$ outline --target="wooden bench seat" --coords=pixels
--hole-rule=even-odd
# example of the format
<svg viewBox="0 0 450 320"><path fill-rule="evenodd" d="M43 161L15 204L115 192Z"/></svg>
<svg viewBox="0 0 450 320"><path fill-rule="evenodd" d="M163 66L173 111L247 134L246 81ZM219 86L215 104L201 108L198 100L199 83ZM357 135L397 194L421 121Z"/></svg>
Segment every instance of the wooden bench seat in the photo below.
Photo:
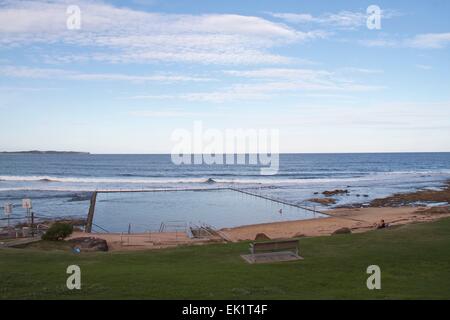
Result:
<svg viewBox="0 0 450 320"><path fill-rule="evenodd" d="M250 252L253 254L273 252L291 251L298 255L299 251L298 240L278 240L276 241L271 241L257 242L250 244Z"/></svg>

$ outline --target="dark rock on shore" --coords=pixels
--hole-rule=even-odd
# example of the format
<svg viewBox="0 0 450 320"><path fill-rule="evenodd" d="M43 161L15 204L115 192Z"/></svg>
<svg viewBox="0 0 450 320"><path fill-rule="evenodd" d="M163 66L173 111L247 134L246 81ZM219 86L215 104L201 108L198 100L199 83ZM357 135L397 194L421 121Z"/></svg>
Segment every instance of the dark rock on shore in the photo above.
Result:
<svg viewBox="0 0 450 320"><path fill-rule="evenodd" d="M346 194L350 192L349 191L345 189L335 189L337 190L326 191L322 192L322 194L328 197L330 196Z"/></svg>
<svg viewBox="0 0 450 320"><path fill-rule="evenodd" d="M407 205L413 205L418 202L424 202L433 203L446 202L450 203L450 184L447 182L447 186L441 190L431 190L427 189L409 193L395 194L391 196L384 198L376 199L370 202L370 205L374 207L397 207Z"/></svg>
<svg viewBox="0 0 450 320"><path fill-rule="evenodd" d="M265 234L263 233L258 233L255 237L255 241L263 241L270 240L272 239Z"/></svg>
<svg viewBox="0 0 450 320"><path fill-rule="evenodd" d="M217 182L211 178L209 178L204 182L210 184L212 184Z"/></svg>
<svg viewBox="0 0 450 320"><path fill-rule="evenodd" d="M68 241L71 245L72 248L80 248L82 252L83 251L108 251L108 247L107 242L106 240L93 237L79 237L81 238L76 238L68 240Z"/></svg>
<svg viewBox="0 0 450 320"><path fill-rule="evenodd" d="M336 202L336 200L332 198L311 198L313 199L309 199L306 201L318 203L324 205L328 205L335 204Z"/></svg>

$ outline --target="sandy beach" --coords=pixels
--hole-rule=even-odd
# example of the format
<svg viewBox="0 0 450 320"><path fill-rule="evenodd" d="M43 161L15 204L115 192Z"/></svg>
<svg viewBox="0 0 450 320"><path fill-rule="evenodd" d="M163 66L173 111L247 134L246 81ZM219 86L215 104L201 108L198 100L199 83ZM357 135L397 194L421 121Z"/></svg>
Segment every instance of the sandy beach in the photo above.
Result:
<svg viewBox="0 0 450 320"><path fill-rule="evenodd" d="M399 225L418 222L426 222L450 216L450 213L425 214L425 207L385 207L381 208L361 208L329 210L325 212L331 217L304 220L269 223L244 226L233 228L226 228L221 230L231 241L254 240L257 234L262 233L272 239L299 237L305 236L309 237L330 235L335 231L341 228L349 228L352 233L363 232L375 229L377 224L382 219L391 226Z"/></svg>

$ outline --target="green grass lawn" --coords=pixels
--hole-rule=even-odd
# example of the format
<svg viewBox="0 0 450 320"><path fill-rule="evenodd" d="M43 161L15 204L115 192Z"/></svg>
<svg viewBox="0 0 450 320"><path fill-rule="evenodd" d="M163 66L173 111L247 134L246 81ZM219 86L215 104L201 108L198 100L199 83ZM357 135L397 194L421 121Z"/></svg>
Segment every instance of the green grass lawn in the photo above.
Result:
<svg viewBox="0 0 450 320"><path fill-rule="evenodd" d="M301 254L305 259L301 261L269 264L249 265L241 259L240 254L248 252L248 243L204 245L162 250L127 253L86 253L79 255L73 254L66 248L59 250L54 246L44 250L41 243L26 249L0 249L0 298L39 299L131 299L135 298L158 299L359 299L421 299L450 298L450 218L432 223L407 225L396 229L375 231L361 234L300 239ZM71 291L66 288L66 267L72 264L80 265L82 272L82 289ZM382 290L368 290L366 286L366 267L373 264L379 265L382 272Z"/></svg>

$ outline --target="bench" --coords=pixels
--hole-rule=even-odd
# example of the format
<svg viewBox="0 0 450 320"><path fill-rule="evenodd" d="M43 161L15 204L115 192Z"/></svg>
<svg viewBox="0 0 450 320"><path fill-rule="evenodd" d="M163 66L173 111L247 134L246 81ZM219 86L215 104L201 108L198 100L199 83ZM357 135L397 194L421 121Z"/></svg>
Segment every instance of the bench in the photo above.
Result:
<svg viewBox="0 0 450 320"><path fill-rule="evenodd" d="M257 242L250 244L250 255L241 255L242 258L249 263L263 263L285 261L291 261L298 260L303 258L299 256L299 247L298 240L292 240L291 239L287 240L267 241L261 242Z"/></svg>
<svg viewBox="0 0 450 320"><path fill-rule="evenodd" d="M280 240L276 241L270 241L251 243L250 246L250 250L251 254L267 253L274 252L280 252L289 251L294 252L297 256L299 252L298 240Z"/></svg>

